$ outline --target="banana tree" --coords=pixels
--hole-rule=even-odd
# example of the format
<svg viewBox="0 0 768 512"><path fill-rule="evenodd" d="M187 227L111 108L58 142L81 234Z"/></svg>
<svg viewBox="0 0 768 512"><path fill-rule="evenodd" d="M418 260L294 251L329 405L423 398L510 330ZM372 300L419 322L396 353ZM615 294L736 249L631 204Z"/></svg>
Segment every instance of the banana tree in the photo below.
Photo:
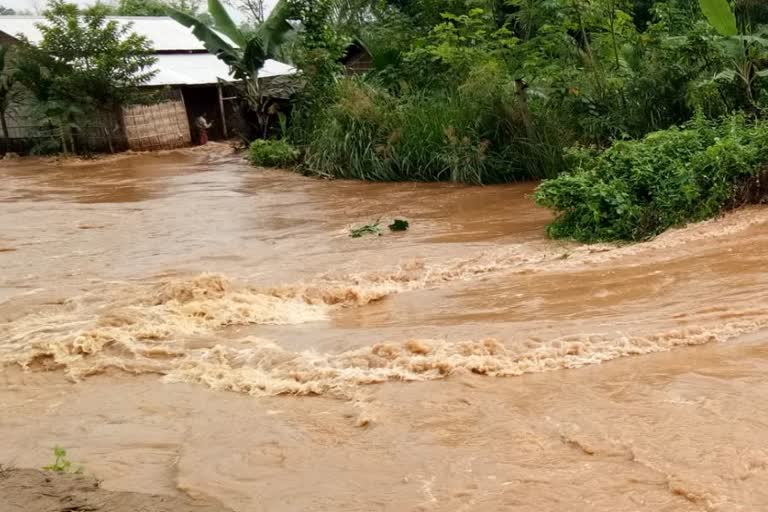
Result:
<svg viewBox="0 0 768 512"><path fill-rule="evenodd" d="M768 69L761 69L760 64L765 60L768 47L768 39L755 34L747 34L745 29L740 31L735 12L727 0L699 0L700 7L708 22L722 38L722 44L731 60L731 68L722 71L715 76L715 80L722 80L732 82L738 80L743 88L748 104L754 111L758 110L754 95L754 82L759 78L768 77Z"/></svg>
<svg viewBox="0 0 768 512"><path fill-rule="evenodd" d="M175 9L169 9L170 16L179 23L192 29L192 33L201 41L208 52L214 55L228 65L233 76L238 82L243 97L251 111L256 113L263 132L265 133L269 114L268 105L263 96L258 77L259 72L267 60L275 57L280 47L294 29L288 21L291 9L287 0L279 0L266 20L258 25L253 32L244 32L234 23L220 0L208 0L208 12L213 22L209 25L190 15Z"/></svg>

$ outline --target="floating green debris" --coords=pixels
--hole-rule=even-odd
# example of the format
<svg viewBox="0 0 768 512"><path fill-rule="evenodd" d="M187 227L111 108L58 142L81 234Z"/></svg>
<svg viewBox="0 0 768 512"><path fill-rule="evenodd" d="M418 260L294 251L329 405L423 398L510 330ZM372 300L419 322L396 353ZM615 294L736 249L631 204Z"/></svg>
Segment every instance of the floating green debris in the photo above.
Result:
<svg viewBox="0 0 768 512"><path fill-rule="evenodd" d="M382 231L380 225L380 218L374 223L365 225L361 227L357 228L351 228L349 236L353 238L359 238L365 235L371 235L382 236Z"/></svg>
<svg viewBox="0 0 768 512"><path fill-rule="evenodd" d="M395 232L404 231L408 230L409 226L409 221L402 219L395 219L392 224L388 226L391 231Z"/></svg>

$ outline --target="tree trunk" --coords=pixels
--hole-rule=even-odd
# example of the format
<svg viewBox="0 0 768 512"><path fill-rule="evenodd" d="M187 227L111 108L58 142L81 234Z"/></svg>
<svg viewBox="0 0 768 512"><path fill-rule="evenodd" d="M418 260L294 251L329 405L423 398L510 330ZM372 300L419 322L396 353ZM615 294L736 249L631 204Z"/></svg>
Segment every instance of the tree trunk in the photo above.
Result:
<svg viewBox="0 0 768 512"><path fill-rule="evenodd" d="M2 128L2 130L3 138L8 139L10 138L5 113L4 111L0 111L0 124Z"/></svg>

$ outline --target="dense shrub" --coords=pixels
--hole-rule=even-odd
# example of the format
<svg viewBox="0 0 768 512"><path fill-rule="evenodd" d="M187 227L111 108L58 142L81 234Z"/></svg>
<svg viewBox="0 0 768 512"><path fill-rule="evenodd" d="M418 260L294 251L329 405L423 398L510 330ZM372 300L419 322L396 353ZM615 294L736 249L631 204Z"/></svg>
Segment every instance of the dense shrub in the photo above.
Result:
<svg viewBox="0 0 768 512"><path fill-rule="evenodd" d="M257 139L250 144L248 158L253 165L267 167L287 167L296 163L299 157L299 151L288 142L284 140L269 140Z"/></svg>
<svg viewBox="0 0 768 512"><path fill-rule="evenodd" d="M738 117L718 123L696 120L684 127L655 132L638 141L618 142L597 156L584 151L570 155L575 163L574 170L540 185L535 195L537 203L557 211L558 217L549 227L549 234L556 238L568 238L586 242L625 240L634 241L651 238L670 227L715 216L725 207L748 178L761 172L768 161L768 122L749 123Z"/></svg>

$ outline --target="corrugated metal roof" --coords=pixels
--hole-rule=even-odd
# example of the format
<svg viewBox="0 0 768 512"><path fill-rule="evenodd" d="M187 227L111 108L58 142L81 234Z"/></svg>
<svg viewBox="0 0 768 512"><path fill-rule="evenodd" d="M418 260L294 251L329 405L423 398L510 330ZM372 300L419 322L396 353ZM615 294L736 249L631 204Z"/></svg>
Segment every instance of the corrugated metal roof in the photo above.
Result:
<svg viewBox="0 0 768 512"><path fill-rule="evenodd" d="M147 85L151 86L172 85L192 85L215 84L221 79L227 81L232 79L227 65L211 54L205 53L205 49L201 42L192 34L191 30L168 17L108 17L123 23L132 23L133 31L148 38L156 51L180 53L158 53L155 68L158 72ZM41 40L42 35L35 25L45 20L38 16L0 16L0 31L12 36L23 34L34 44ZM260 78L295 74L296 70L292 66L269 59L259 74Z"/></svg>
<svg viewBox="0 0 768 512"><path fill-rule="evenodd" d="M138 34L147 37L156 51L204 51L205 49L202 43L192 34L191 30L168 17L107 17L122 23L133 23L132 30ZM33 43L39 43L42 36L36 25L46 20L42 17L38 16L0 16L0 30L11 36L23 34ZM222 35L224 39L230 42L228 38Z"/></svg>
<svg viewBox="0 0 768 512"><path fill-rule="evenodd" d="M157 55L158 61L154 67L159 71L147 85L153 86L170 85L194 85L215 84L221 79L229 82L232 78L227 65L214 56L207 54L163 54ZM259 78L267 78L275 76L296 74L296 70L292 66L269 59L259 73Z"/></svg>

